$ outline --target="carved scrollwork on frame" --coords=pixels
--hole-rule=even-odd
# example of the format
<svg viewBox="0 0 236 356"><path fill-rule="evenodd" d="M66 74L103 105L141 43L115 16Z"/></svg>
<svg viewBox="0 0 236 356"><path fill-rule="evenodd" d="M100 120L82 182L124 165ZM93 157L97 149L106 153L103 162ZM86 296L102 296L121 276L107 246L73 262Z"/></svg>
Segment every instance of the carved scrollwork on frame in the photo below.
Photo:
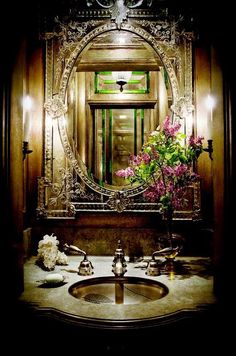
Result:
<svg viewBox="0 0 236 356"><path fill-rule="evenodd" d="M46 218L47 216L47 208L45 202L45 195L47 184L47 180L44 178L46 177L39 177L38 180L38 193L37 206L36 213L38 218Z"/></svg>
<svg viewBox="0 0 236 356"><path fill-rule="evenodd" d="M193 201L192 204L191 208L185 209L187 210L175 211L174 214L174 219L179 220L188 220L199 221L202 219L201 208L201 184L200 180L196 180L198 181L192 183L188 188L188 192L186 193L191 196Z"/></svg>
<svg viewBox="0 0 236 356"><path fill-rule="evenodd" d="M160 210L158 205L144 201L143 194L148 184L125 187L119 186L114 187L108 184L105 178L101 184L94 176L77 150L78 142L68 135L69 131L67 117L69 108L68 101L72 100L68 87L72 72L79 73L83 71L77 67L82 63L81 59L84 50L90 47L95 39L102 38L107 34L120 33L131 34L140 40L135 41L135 46L139 47L141 40L144 44L143 48L150 47L164 70L163 78L168 77L169 90L167 95L168 109L173 118L181 118L185 120L192 117L194 107L192 101L192 67L191 36L185 36L179 27L180 22L169 21L169 17L164 21L165 12L160 10L155 18L153 10L149 13L147 9L153 2L149 0L125 1L100 1L92 0L87 2L88 10L72 11L73 17L56 17L54 30L43 35L46 45L45 105L44 176L38 179L38 202L37 213L39 218L76 218L78 211L114 211L118 212L133 211L147 212ZM199 186L195 186L193 190L194 194L194 207L188 213L178 212L176 217L191 219L199 217ZM94 118L90 104L86 103L83 109L87 114L90 109L90 119L92 123L85 135L90 135L89 130L94 130ZM86 90L90 93L90 99L96 96L101 99L103 95L91 93L91 87L96 86L91 80ZM78 94L74 111L80 111L83 100L82 96ZM82 129L83 123L74 122L69 123L75 126L78 134ZM142 4L146 6L145 10L138 10ZM79 93L79 86L77 81L75 87ZM149 98L149 87L145 96ZM170 103L169 91L171 93L171 105ZM121 128L120 141L123 134ZM98 134L97 141L102 138ZM84 70L90 72L90 67ZM152 108L154 117L156 112ZM112 43L109 48L114 48ZM95 147L93 154L97 151Z"/></svg>
<svg viewBox="0 0 236 356"><path fill-rule="evenodd" d="M119 192L113 192L111 193L109 198L107 204L110 208L112 210L119 212L123 212L128 204L130 203L130 200L126 192L121 192L117 191Z"/></svg>
<svg viewBox="0 0 236 356"><path fill-rule="evenodd" d="M45 109L46 109L48 113L51 118L57 118L62 116L66 113L67 109L67 106L66 106L61 98L57 96L55 96L51 99L49 99L45 105Z"/></svg>
<svg viewBox="0 0 236 356"><path fill-rule="evenodd" d="M56 22L58 26L58 30L53 35L58 38L59 48L55 64L55 77L54 79L56 87L59 83L60 75L62 73L65 62L67 58L70 54L74 50L76 45L88 32L102 24L104 20L92 20L80 22L75 20L72 20L67 23L65 23L57 18L56 17Z"/></svg>
<svg viewBox="0 0 236 356"><path fill-rule="evenodd" d="M143 20L139 20L135 19L135 22L142 27L149 31L157 40L161 42L166 43L169 45L173 45L177 43L180 35L180 33L175 30L175 26L171 25L171 23L162 21L157 21Z"/></svg>
<svg viewBox="0 0 236 356"><path fill-rule="evenodd" d="M181 119L185 119L189 117L192 113L194 109L194 107L189 97L180 97L171 107L171 108L175 115L179 116Z"/></svg>
<svg viewBox="0 0 236 356"><path fill-rule="evenodd" d="M122 28L137 34L138 35L139 35L143 38L149 43L159 56L161 59L164 65L169 77L172 89L173 100L174 102L178 99L179 95L179 84L177 79L176 74L170 59L158 41L148 32L140 27L137 27L133 25L129 24L123 24Z"/></svg>
<svg viewBox="0 0 236 356"><path fill-rule="evenodd" d="M76 199L81 199L89 201L94 201L95 197L94 193L88 193L85 188L84 185L79 182L78 181L73 174L73 170L69 169L61 168L60 171L60 175L61 179L53 184L51 186L51 194L48 200L49 210L58 207L64 207L70 216L75 216L75 207L72 202L78 200Z"/></svg>

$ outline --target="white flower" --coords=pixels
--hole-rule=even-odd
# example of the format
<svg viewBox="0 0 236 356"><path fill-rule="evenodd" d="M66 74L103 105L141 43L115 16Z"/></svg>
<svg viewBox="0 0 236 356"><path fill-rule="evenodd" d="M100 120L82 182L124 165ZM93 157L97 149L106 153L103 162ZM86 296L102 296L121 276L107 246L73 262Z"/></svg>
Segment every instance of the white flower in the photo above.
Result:
<svg viewBox="0 0 236 356"><path fill-rule="evenodd" d="M63 252L58 251L57 256L56 264L61 265L67 265L68 263L68 259L67 255Z"/></svg>
<svg viewBox="0 0 236 356"><path fill-rule="evenodd" d="M54 269L56 264L63 265L67 265L68 263L68 259L66 255L58 250L58 246L59 242L54 234L50 235L44 235L42 240L39 241L38 245L38 249L37 262L39 262L42 266L48 270L52 270Z"/></svg>

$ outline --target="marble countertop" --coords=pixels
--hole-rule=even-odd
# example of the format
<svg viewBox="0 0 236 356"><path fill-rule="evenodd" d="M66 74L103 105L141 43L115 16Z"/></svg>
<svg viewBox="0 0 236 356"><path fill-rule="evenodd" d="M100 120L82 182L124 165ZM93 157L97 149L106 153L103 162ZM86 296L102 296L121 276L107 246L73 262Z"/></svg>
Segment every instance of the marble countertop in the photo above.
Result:
<svg viewBox="0 0 236 356"><path fill-rule="evenodd" d="M163 298L138 305L134 304L95 304L82 299L78 299L69 294L68 289L73 283L87 279L102 276L113 276L111 270L113 257L93 256L89 256L89 259L92 263L94 267L94 274L90 276L82 276L78 275L78 266L83 256L69 256L69 264L66 266L56 266L54 270L50 272L42 270L35 262L37 258L33 257L26 262L24 268L24 291L20 297L19 301L29 305L42 312L51 310L64 318L81 324L86 323L86 325L96 323L100 323L104 325L119 326L124 325L131 326L135 323L159 323L168 319L172 319L176 314L189 312L194 313L200 310L204 310L209 306L214 305L215 299L213 292L213 278L211 274L211 268L210 259L203 257L179 257L175 259L182 265L182 271L178 274L164 274L154 277L150 277L145 274L145 269L141 268L139 263L135 263L127 262L127 271L125 276L132 276L145 278L149 278L162 283L168 287L169 293ZM42 282L49 273L61 273L65 278L65 282L57 286L51 287Z"/></svg>

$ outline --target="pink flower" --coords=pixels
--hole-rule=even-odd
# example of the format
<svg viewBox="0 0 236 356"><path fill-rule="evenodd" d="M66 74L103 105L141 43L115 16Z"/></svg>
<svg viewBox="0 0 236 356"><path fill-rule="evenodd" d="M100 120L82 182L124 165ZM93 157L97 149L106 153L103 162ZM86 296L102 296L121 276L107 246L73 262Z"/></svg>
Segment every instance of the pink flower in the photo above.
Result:
<svg viewBox="0 0 236 356"><path fill-rule="evenodd" d="M130 158L130 164L134 166L138 166L143 163L145 164L149 164L149 163L151 159L150 155L148 153L144 152L143 151L140 155L134 156L136 155L131 155Z"/></svg>
<svg viewBox="0 0 236 356"><path fill-rule="evenodd" d="M173 176L174 174L174 169L172 167L168 166L167 166L163 168L163 173L167 175L168 176Z"/></svg>
<svg viewBox="0 0 236 356"><path fill-rule="evenodd" d="M138 156L132 155L130 157L130 164L134 166L139 166L141 164L142 160L141 156L137 155Z"/></svg>
<svg viewBox="0 0 236 356"><path fill-rule="evenodd" d="M145 164L149 164L149 163L151 159L150 155L149 154L144 152L142 155L142 159Z"/></svg>
<svg viewBox="0 0 236 356"><path fill-rule="evenodd" d="M132 168L130 167L125 168L127 169L121 169L117 171L116 170L116 175L119 177L126 178L134 176L135 174Z"/></svg>
<svg viewBox="0 0 236 356"><path fill-rule="evenodd" d="M168 166L164 167L163 170L164 174L166 174L168 176L176 177L180 177L180 176L185 174L187 172L188 168L189 167L185 164L180 164L174 167L175 168Z"/></svg>
<svg viewBox="0 0 236 356"><path fill-rule="evenodd" d="M181 126L181 124L179 123L173 124L172 126L171 121L169 116L166 116L165 120L163 124L163 130L166 136L169 137L173 137L171 138L175 137L176 133L177 133Z"/></svg>
<svg viewBox="0 0 236 356"><path fill-rule="evenodd" d="M149 186L148 190L144 192L144 196L149 200L153 202L154 202L160 199L161 196L165 195L166 191L164 183L162 180L161 180Z"/></svg>
<svg viewBox="0 0 236 356"><path fill-rule="evenodd" d="M181 164L177 165L174 169L174 174L176 177L180 177L180 176L185 174L188 170L188 166L185 164Z"/></svg>
<svg viewBox="0 0 236 356"><path fill-rule="evenodd" d="M191 148L196 148L196 146L198 147L202 146L203 143L201 142L205 139L204 138L203 136L199 136L195 138L192 134L188 139L189 146L193 147Z"/></svg>

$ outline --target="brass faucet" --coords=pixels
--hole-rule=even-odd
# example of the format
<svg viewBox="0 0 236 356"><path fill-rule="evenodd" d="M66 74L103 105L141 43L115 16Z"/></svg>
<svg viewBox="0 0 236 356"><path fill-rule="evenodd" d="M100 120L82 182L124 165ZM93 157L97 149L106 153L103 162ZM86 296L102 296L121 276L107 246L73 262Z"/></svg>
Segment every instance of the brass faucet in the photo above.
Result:
<svg viewBox="0 0 236 356"><path fill-rule="evenodd" d="M73 251L83 255L84 257L80 264L78 268L78 274L81 275L86 276L84 275L89 275L93 274L93 266L91 262L87 259L87 255L85 251L82 250L76 246L72 245L68 245L66 242L63 246L63 248L65 252L69 251Z"/></svg>
<svg viewBox="0 0 236 356"><path fill-rule="evenodd" d="M119 239L118 243L118 247L116 248L114 257L112 265L112 272L118 277L122 277L127 271L126 267L127 267L126 261L124 256L124 252L121 246L121 242Z"/></svg>

